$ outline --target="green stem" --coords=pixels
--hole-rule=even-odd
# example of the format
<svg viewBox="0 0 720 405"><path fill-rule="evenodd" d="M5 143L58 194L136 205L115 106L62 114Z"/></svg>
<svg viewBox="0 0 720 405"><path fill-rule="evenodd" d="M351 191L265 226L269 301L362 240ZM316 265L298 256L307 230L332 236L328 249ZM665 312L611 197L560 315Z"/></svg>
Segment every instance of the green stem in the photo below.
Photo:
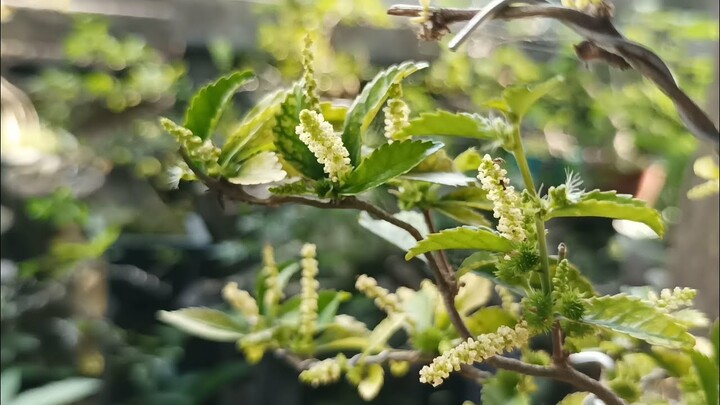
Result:
<svg viewBox="0 0 720 405"><path fill-rule="evenodd" d="M514 124L513 139L514 147L512 152L516 160L522 175L525 186L528 191L534 199L539 199L535 187L528 163L519 129L520 123L518 122ZM545 226L544 221L540 218L536 218L535 223L538 240L538 246L541 258L541 268L543 275L541 282L542 289L545 294L551 294L553 287L549 264L549 257L545 232Z"/></svg>

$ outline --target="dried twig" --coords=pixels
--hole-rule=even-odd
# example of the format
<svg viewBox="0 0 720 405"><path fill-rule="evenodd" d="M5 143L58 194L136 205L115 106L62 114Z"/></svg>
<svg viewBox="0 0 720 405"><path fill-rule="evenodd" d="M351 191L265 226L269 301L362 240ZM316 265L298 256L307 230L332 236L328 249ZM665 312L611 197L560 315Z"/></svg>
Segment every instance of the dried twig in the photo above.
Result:
<svg viewBox="0 0 720 405"><path fill-rule="evenodd" d="M491 13L486 10L469 9L465 10L435 8L431 9L430 21L433 25L448 31L447 24L471 20L480 13L484 13L485 19L498 19L511 20L538 17L555 19L567 26L587 40L575 47L579 58L585 61L592 60L602 60L613 66L623 69L632 68L653 83L672 100L685 126L699 139L711 142L717 149L720 145L720 134L712 121L702 109L683 91L679 87L667 65L657 54L640 44L624 38L606 15L593 16L574 9L553 5L512 5L512 1L494 2L489 5L494 7ZM388 10L389 15L411 17L419 15L420 6L395 5Z"/></svg>

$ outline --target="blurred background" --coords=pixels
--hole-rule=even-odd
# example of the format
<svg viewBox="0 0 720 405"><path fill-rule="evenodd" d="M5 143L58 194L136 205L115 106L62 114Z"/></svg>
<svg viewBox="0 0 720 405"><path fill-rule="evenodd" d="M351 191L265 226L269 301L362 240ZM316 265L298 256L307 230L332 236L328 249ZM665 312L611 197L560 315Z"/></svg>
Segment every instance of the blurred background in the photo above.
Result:
<svg viewBox="0 0 720 405"><path fill-rule="evenodd" d="M563 183L567 167L581 174L587 189L612 189L637 195L659 210L670 227L664 240L653 239L640 225L602 219L551 221L551 247L562 241L569 243L571 260L606 293L616 293L623 285L684 286L699 288L698 306L713 319L718 316L718 197L688 202L684 193L699 181L692 173L692 161L709 150L685 131L669 99L636 74L578 62L571 47L579 38L554 22L542 20L491 24L458 53L450 53L443 44L419 42L409 21L384 15L390 1L378 0L153 0L1 0L2 149L0 297L2 396L44 388L44 402L36 398L27 404L305 404L362 403L352 386L342 383L316 390L299 384L295 370L269 355L258 365L250 367L232 345L194 340L156 320L156 312L186 306L221 306L220 288L231 279L245 289L253 284L264 242L275 245L279 261L295 256L304 241L318 244L321 285L351 291L358 273L373 275L386 287L417 286L425 273L418 264L405 262L402 253L360 227L355 212L322 212L308 207L222 207L197 184L185 183L171 190L164 170L176 160L174 140L160 130L157 116L179 117L193 91L229 70L251 68L259 74L253 88L236 96L234 109L223 116L219 129L237 122L258 98L299 78L302 39L307 28L320 31L315 62L322 97L347 104L379 69L409 59L431 61L431 68L412 77L404 91L414 114L436 108L475 112L508 84L538 82L560 74L566 79L562 88L537 105L526 120L525 137L538 185ZM718 3L713 0L638 0L616 3L616 25L630 38L650 47L667 61L684 89L718 120ZM388 377L377 404L458 404L476 394L477 387L455 378L436 391L420 384L413 371L403 378ZM366 299L347 302L342 309L372 323L382 317ZM485 1L435 0L432 5L444 7L481 7ZM391 211L398 208L387 194L367 196ZM455 140L448 148L456 154L475 144ZM457 264L464 257L450 255Z"/></svg>

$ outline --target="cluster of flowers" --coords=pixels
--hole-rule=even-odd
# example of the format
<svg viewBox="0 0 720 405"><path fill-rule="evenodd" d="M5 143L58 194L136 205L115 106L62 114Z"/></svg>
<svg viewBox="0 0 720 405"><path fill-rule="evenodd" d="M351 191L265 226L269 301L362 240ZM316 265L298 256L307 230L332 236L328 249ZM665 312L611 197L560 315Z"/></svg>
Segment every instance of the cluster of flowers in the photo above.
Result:
<svg viewBox="0 0 720 405"><path fill-rule="evenodd" d="M481 362L491 357L527 344L530 335L526 323L522 320L513 328L502 326L494 333L480 335L475 339L470 338L434 359L431 364L423 367L420 372L420 382L437 386L443 383L449 376L451 372L460 370L462 365L471 365L476 362Z"/></svg>

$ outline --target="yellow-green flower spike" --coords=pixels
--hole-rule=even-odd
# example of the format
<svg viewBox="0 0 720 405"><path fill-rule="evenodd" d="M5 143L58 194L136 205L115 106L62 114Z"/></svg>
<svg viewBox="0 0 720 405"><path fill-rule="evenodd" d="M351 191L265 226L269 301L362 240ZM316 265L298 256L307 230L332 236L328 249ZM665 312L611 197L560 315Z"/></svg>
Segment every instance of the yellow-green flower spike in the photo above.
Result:
<svg viewBox="0 0 720 405"><path fill-rule="evenodd" d="M523 242L526 238L526 234L524 228L524 218L519 194L515 191L514 187L509 185L509 180L506 176L508 172L486 154L483 158L478 169L479 173L478 178L480 180L482 189L487 191L487 197L493 204L493 213L495 218L499 219L497 229L501 236L516 242Z"/></svg>
<svg viewBox="0 0 720 405"><path fill-rule="evenodd" d="M315 111L305 109L300 112L300 124L296 128L296 132L300 140L307 145L310 150L324 167L324 172L327 173L330 179L335 182L341 182L344 178L352 169L349 153L343 144L340 136L336 135L331 124L325 121L324 117L319 113Z"/></svg>
<svg viewBox="0 0 720 405"><path fill-rule="evenodd" d="M384 121L385 127L384 134L387 139L394 140L400 140L408 138L406 137L401 137L402 130L409 125L409 116L410 110L406 103L401 99L402 95L402 89L400 84L397 83L392 85L389 93L389 97L387 104L383 110L385 118Z"/></svg>
<svg viewBox="0 0 720 405"><path fill-rule="evenodd" d="M222 291L222 295L225 301L235 310L239 312L252 324L253 324L257 321L259 313L257 302L255 300L247 291L239 289L237 282L231 282L226 284Z"/></svg>
<svg viewBox="0 0 720 405"><path fill-rule="evenodd" d="M316 362L307 369L301 372L299 376L300 381L311 385L315 387L322 385L327 385L338 381L340 378L345 360L344 355L340 354L336 357Z"/></svg>
<svg viewBox="0 0 720 405"><path fill-rule="evenodd" d="M312 48L313 42L309 34L305 36L303 52L302 53L302 64L304 71L303 76L308 106L312 110L319 111L320 103L317 88L317 82L315 78L313 65L314 61L314 57L312 53Z"/></svg>
<svg viewBox="0 0 720 405"><path fill-rule="evenodd" d="M480 335L475 339L469 338L457 346L447 351L440 356L435 358L432 363L423 367L420 372L420 382L437 386L443 383L453 371L459 371L462 365L471 365L476 362L481 362L488 358L513 349L526 345L530 336L525 322L521 321L513 329L503 325L494 333Z"/></svg>
<svg viewBox="0 0 720 405"><path fill-rule="evenodd" d="M675 287L674 289L665 289L661 290L659 295L653 292L649 292L647 300L653 306L666 312L670 312L685 307L693 306L692 305L697 293L695 289Z"/></svg>
<svg viewBox="0 0 720 405"><path fill-rule="evenodd" d="M363 274L358 277L355 285L356 289L364 294L368 297L374 300L375 306L389 314L392 314L401 312L401 307L399 299L395 294L391 293L386 289L378 285L377 281L373 278Z"/></svg>
<svg viewBox="0 0 720 405"><path fill-rule="evenodd" d="M284 296L284 295L280 287L278 277L279 273L274 256L274 251L271 245L265 245L262 252L263 260L263 267L262 272L266 275L265 282L266 292L264 296L264 304L271 314Z"/></svg>
<svg viewBox="0 0 720 405"><path fill-rule="evenodd" d="M300 335L307 341L311 341L315 329L318 316L318 293L319 283L316 278L318 271L318 261L315 259L316 255L316 246L313 244L305 244L302 248L301 253L302 257L301 262L302 271L301 284L300 324Z"/></svg>

